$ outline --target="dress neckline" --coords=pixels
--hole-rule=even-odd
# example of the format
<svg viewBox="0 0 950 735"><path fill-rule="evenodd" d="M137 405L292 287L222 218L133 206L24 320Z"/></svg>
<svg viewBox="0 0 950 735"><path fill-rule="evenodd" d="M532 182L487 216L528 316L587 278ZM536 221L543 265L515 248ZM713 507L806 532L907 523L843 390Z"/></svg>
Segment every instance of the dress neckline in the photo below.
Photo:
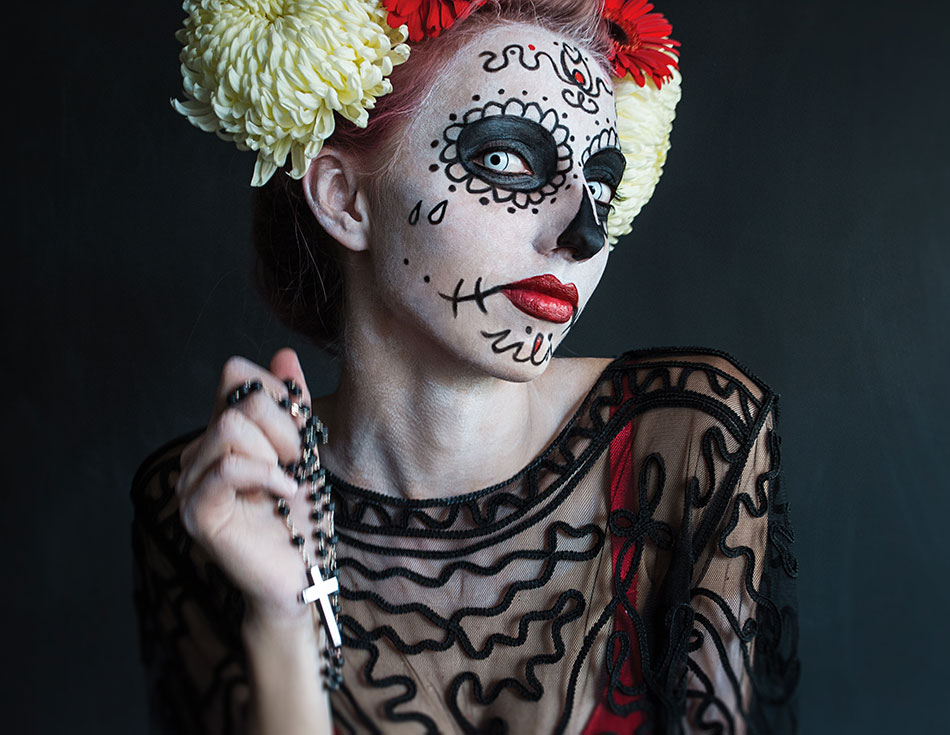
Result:
<svg viewBox="0 0 950 735"><path fill-rule="evenodd" d="M590 405L592 399L610 372L625 356L620 356L611 360L598 375L571 416L563 426L538 454L534 459L509 478L477 490L464 493L420 499L413 499L381 492L350 483L324 464L328 483L343 496L351 500L361 499L371 502L408 509L417 508L429 508L468 504L482 499L504 488L519 482L545 462L564 442Z"/></svg>

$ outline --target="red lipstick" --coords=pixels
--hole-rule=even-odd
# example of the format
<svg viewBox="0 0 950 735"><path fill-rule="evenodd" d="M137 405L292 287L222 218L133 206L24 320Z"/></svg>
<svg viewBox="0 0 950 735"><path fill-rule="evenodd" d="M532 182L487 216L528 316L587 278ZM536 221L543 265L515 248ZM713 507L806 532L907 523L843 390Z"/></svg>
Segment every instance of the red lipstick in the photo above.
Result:
<svg viewBox="0 0 950 735"><path fill-rule="evenodd" d="M575 284L563 284L554 275L547 274L504 285L501 290L514 306L530 316L555 323L566 323L571 319L578 306L578 293Z"/></svg>

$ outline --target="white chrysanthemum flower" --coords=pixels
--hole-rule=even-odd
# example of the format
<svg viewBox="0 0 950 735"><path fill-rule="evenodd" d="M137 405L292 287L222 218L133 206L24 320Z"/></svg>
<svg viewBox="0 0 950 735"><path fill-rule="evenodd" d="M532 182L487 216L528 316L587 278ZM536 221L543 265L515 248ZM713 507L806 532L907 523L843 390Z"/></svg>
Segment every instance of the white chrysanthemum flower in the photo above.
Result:
<svg viewBox="0 0 950 735"><path fill-rule="evenodd" d="M631 232L633 220L651 197L661 174L670 145L670 135L675 114L675 107L681 96L681 75L673 69L673 77L658 90L650 78L646 78L646 85L640 88L630 75L621 79L613 78L618 120L618 133L621 150L626 159L626 167L608 221L609 243L614 246L619 238Z"/></svg>
<svg viewBox="0 0 950 735"><path fill-rule="evenodd" d="M292 177L300 179L335 127L334 111L363 128L376 99L392 90L388 77L394 66L404 62L409 56L405 26L393 30L386 22L387 11L378 0L186 0L182 7L189 15L175 37L185 46L180 55L185 101L172 100L173 107L197 127L234 142L239 149L258 151L251 185L263 186L290 155Z"/></svg>

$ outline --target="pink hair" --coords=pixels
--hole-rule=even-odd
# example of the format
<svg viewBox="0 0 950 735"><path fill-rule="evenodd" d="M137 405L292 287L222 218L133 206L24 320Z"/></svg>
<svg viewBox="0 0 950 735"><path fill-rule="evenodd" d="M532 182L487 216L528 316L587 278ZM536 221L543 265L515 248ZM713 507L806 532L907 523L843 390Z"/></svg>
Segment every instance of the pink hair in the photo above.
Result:
<svg viewBox="0 0 950 735"><path fill-rule="evenodd" d="M378 100L375 109L370 110L368 126L361 128L338 116L336 130L326 144L341 151L358 152L360 159L367 162L367 171L376 174L384 172L395 152L395 142L408 122L437 87L450 58L489 29L497 26L521 23L540 27L570 39L587 50L608 75L609 67L606 60L609 46L607 27L601 16L603 0L489 0L469 16L437 37L410 44L411 52L408 61L394 69L390 78L394 91Z"/></svg>

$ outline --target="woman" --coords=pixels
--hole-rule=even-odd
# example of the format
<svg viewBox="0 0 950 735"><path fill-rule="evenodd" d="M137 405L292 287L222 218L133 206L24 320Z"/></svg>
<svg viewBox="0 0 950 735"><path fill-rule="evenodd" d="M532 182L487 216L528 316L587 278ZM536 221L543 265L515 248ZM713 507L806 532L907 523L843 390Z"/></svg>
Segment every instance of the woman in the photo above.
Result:
<svg viewBox="0 0 950 735"><path fill-rule="evenodd" d="M578 318L605 269L610 248L651 194L664 162L679 82L668 24L644 2L557 0L478 2L322 2L185 4L191 15L180 35L187 102L174 104L197 125L259 152L253 184L262 185L257 230L261 282L285 321L341 355L341 382L333 394L312 399L294 351L280 350L266 369L236 357L225 365L209 427L164 447L139 470L134 491L144 649L160 714L172 732L438 733L781 732L795 729L791 698L797 676L791 534L779 485L775 394L725 355L692 349L629 353L618 359L553 359L555 349Z"/></svg>

